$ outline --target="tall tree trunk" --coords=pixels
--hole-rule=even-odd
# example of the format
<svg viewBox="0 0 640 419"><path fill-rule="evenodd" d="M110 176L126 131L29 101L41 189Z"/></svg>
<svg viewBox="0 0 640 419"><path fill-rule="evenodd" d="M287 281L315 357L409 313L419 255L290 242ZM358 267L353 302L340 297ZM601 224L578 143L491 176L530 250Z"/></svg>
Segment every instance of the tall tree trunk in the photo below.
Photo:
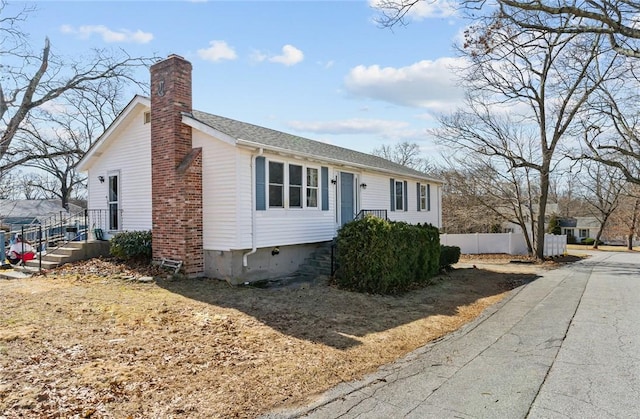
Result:
<svg viewBox="0 0 640 419"><path fill-rule="evenodd" d="M545 161L540 172L540 198L537 218L538 222L536 229L535 244L536 242L536 259L540 260L544 259L545 226L546 207L550 185L549 176L549 171L550 157L544 156ZM549 153L547 150L545 154Z"/></svg>
<svg viewBox="0 0 640 419"><path fill-rule="evenodd" d="M636 199L635 201L633 213L632 218L632 222L630 227L629 232L627 243L627 249L629 250L633 250L633 239L635 235L635 228L637 221L637 213L640 206L640 199Z"/></svg>
<svg viewBox="0 0 640 419"><path fill-rule="evenodd" d="M600 224L600 227L598 231L594 242L592 248L594 249L598 249L600 239L604 230L610 214L606 214Z"/></svg>

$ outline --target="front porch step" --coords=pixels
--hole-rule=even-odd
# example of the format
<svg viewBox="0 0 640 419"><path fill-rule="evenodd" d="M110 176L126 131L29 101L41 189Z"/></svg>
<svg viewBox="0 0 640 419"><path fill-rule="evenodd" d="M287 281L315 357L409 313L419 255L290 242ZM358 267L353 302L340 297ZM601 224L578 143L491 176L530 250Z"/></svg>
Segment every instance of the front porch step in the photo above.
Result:
<svg viewBox="0 0 640 419"><path fill-rule="evenodd" d="M50 253L44 254L41 262L37 258L26 263L26 267L38 269L41 263L43 269L53 269L67 263L74 262L100 256L109 256L109 243L102 241L91 241L89 242L69 242L62 247L55 249Z"/></svg>
<svg viewBox="0 0 640 419"><path fill-rule="evenodd" d="M52 269L56 268L62 264L64 263L62 263L54 261L50 261L43 259L41 262L42 269ZM37 259L33 259L35 260L28 261L25 265L26 268L31 268L36 270L37 271L38 270L40 266L40 261Z"/></svg>

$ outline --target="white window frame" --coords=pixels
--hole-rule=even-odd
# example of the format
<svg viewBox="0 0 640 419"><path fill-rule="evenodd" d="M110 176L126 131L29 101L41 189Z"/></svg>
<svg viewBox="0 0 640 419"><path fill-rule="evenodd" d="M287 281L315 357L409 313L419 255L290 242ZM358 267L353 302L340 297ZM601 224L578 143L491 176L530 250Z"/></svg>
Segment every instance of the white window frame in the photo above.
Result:
<svg viewBox="0 0 640 419"><path fill-rule="evenodd" d="M304 177L306 172L304 165L289 163L287 165L287 176L288 174L287 183L287 191L288 195L287 197L288 207L292 209L300 209L304 208L304 197L303 193L305 189L304 185L305 181ZM292 185L291 182L291 170L292 166L300 168L300 184ZM293 187L299 190L300 205L296 206L292 206L291 201L291 193Z"/></svg>
<svg viewBox="0 0 640 419"><path fill-rule="evenodd" d="M122 231L121 207L122 208L121 192L122 178L120 170L116 171L111 171L107 173L107 210L108 218L107 223L108 227L108 231ZM111 178L115 178L117 183L115 192L116 196L115 200L111 199ZM112 222L113 220L112 208L115 204L115 227Z"/></svg>
<svg viewBox="0 0 640 419"><path fill-rule="evenodd" d="M398 211L403 211L405 210L404 205L404 192L405 194L404 187L404 181L400 180L394 180L394 188L395 210ZM398 187L400 187L400 193L398 193Z"/></svg>
<svg viewBox="0 0 640 419"><path fill-rule="evenodd" d="M589 236L589 229L579 229L579 238L588 238Z"/></svg>
<svg viewBox="0 0 640 419"><path fill-rule="evenodd" d="M427 184L420 184L420 198L419 196L420 204L420 210L422 211L426 211L427 209Z"/></svg>
<svg viewBox="0 0 640 419"><path fill-rule="evenodd" d="M321 206L320 199L321 201L320 192L320 183L321 181L320 176L321 176L319 168L311 166L303 166L304 174L304 192L305 192L303 197L304 201L304 207L311 209L319 209ZM308 205L308 192L315 190L316 205L312 206ZM316 180L316 186L309 186L308 182L309 178L309 170L314 170L316 174L315 178Z"/></svg>
<svg viewBox="0 0 640 419"><path fill-rule="evenodd" d="M320 211L322 206L321 185L321 169L319 166L307 165L295 162L266 159L265 163L266 179L265 183L266 191L266 210L280 210L284 209L299 210L307 209ZM271 163L283 166L283 184L271 183ZM272 206L270 199L272 186L282 186L282 206ZM301 168L302 172L302 185L291 185L290 180L290 166L296 166ZM301 196L301 206L291 206L291 187L299 187ZM307 172L309 169L314 170L316 173L317 186L309 186L307 180ZM307 205L307 190L316 190L316 206L311 206Z"/></svg>
<svg viewBox="0 0 640 419"><path fill-rule="evenodd" d="M288 175L287 177L288 166L285 162L272 160L267 160L267 180L266 184L267 188L267 208L272 209L282 209L286 207L286 197L287 197L285 184L287 185ZM271 164L278 164L282 166L282 184L274 183L271 182ZM271 186L281 186L281 198L282 206L276 206L271 204Z"/></svg>

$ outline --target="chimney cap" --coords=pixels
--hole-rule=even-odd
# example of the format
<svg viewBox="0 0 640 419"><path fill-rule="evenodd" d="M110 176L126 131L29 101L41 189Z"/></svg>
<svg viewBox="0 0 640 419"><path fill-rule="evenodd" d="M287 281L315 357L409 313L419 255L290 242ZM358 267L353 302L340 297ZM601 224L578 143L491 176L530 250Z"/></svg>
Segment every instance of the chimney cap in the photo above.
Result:
<svg viewBox="0 0 640 419"><path fill-rule="evenodd" d="M185 60L184 57L181 56L177 54L171 54L169 55L168 55L167 59L175 58L183 60Z"/></svg>

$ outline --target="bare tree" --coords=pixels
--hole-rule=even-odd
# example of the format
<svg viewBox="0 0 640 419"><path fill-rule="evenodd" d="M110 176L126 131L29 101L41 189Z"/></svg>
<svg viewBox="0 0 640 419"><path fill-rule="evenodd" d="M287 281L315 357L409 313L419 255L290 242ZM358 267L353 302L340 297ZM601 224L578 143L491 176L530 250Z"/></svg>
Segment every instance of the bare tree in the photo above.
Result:
<svg viewBox="0 0 640 419"><path fill-rule="evenodd" d="M617 65L626 73L627 77L603 83L595 92L589 103L589 113L582 123L585 148L580 157L590 159L622 173L628 182L640 185L640 107L640 82L637 77L638 64L632 60L626 60Z"/></svg>
<svg viewBox="0 0 640 419"><path fill-rule="evenodd" d="M607 236L610 238L618 238L623 237L628 250L632 250L634 241L636 238L636 234L640 220L640 191L638 185L634 184L627 184L625 190L619 199L619 205L611 216L611 221L607 227Z"/></svg>
<svg viewBox="0 0 640 419"><path fill-rule="evenodd" d="M597 36L588 40L572 35L524 31L505 20L498 19L472 26L466 33L465 47L461 50L471 63L464 83L468 90L466 107L449 116L441 117L441 128L434 133L444 143L501 165L508 171L530 171L524 176L531 179L531 174L535 172L537 194L533 200L537 206L534 234L535 256L543 259L546 209L549 193L551 174L563 157L557 150L562 141L574 141L581 128L577 118L591 94L600 84L614 73L613 59L603 54L605 48Z"/></svg>
<svg viewBox="0 0 640 419"><path fill-rule="evenodd" d="M527 247L530 254L534 253L533 233L535 225L537 186L536 174L529 169L519 170L508 169L497 159L487 159L476 154L471 153L460 157L453 157L448 160L450 168L445 174L445 189L443 195L443 223L446 227L459 225L461 221L471 217L467 222L476 228L476 231L457 231L460 232L501 232L505 223L517 226L524 234ZM452 212L446 218L444 212Z"/></svg>
<svg viewBox="0 0 640 419"><path fill-rule="evenodd" d="M113 79L105 79L97 86L97 90L69 92L66 101L58 100L55 109L38 109L31 116L19 134L22 143L25 147L25 152L32 150L44 156L48 151L51 156L28 161L23 165L37 169L46 175L37 186L45 195L52 195L60 199L63 207L67 207L69 200L75 195L82 195L81 189L85 188L86 178L75 170L75 166L84 153L116 117L123 104L122 96L123 86L121 81Z"/></svg>
<svg viewBox="0 0 640 419"><path fill-rule="evenodd" d="M140 67L149 65L154 59L131 57L123 51L115 52L104 50L95 50L90 58L73 59L55 55L52 51L49 39L45 39L42 48L36 52L32 52L26 35L20 28L19 24L28 17L30 10L25 9L15 15L3 17L0 27L2 71L0 79L0 120L4 128L0 136L0 171L5 171L35 159L62 156L66 151L27 150L19 140L21 131L29 124L34 112L42 107L75 92L86 92L99 91L104 80L116 80L134 84L139 84L134 77L134 71ZM4 14L7 4L4 0L0 0L0 15Z"/></svg>
<svg viewBox="0 0 640 419"><path fill-rule="evenodd" d="M484 233L499 230L504 219L500 216L493 212L487 212L486 203L491 199L483 194L485 188L475 182L478 178L468 169L460 170L456 168L440 171L437 175L445 181L443 188L442 205L443 209L442 214L443 219L442 230L446 233Z"/></svg>
<svg viewBox="0 0 640 419"><path fill-rule="evenodd" d="M392 145L383 145L380 147L373 150L371 154L375 155L422 172L432 172L435 170L435 166L432 161L422 155L419 145L416 143L411 143L406 141Z"/></svg>
<svg viewBox="0 0 640 419"><path fill-rule="evenodd" d="M608 222L611 216L618 207L620 198L625 189L626 183L623 177L619 172L610 169L603 165L590 160L584 160L580 171L577 175L578 181L582 187L582 198L590 210L590 214L598 220L600 226L594 241L593 248L596 249Z"/></svg>
<svg viewBox="0 0 640 419"><path fill-rule="evenodd" d="M522 28L550 33L565 34L595 34L605 36L613 50L625 55L636 58L640 57L640 29L637 24L637 17L640 13L640 2L628 0L616 1L610 0L578 2L571 0L560 0L553 2L538 0L497 0L498 16ZM406 23L411 11L421 3L432 3L434 0L380 0L375 4L382 14L378 20L382 26L389 27ZM488 4L483 0L459 0L459 7L475 14ZM489 5L488 10L493 9Z"/></svg>
<svg viewBox="0 0 640 419"><path fill-rule="evenodd" d="M0 199L17 199L18 197L19 189L16 184L17 180L15 174L9 172L4 174L1 170L0 173Z"/></svg>

